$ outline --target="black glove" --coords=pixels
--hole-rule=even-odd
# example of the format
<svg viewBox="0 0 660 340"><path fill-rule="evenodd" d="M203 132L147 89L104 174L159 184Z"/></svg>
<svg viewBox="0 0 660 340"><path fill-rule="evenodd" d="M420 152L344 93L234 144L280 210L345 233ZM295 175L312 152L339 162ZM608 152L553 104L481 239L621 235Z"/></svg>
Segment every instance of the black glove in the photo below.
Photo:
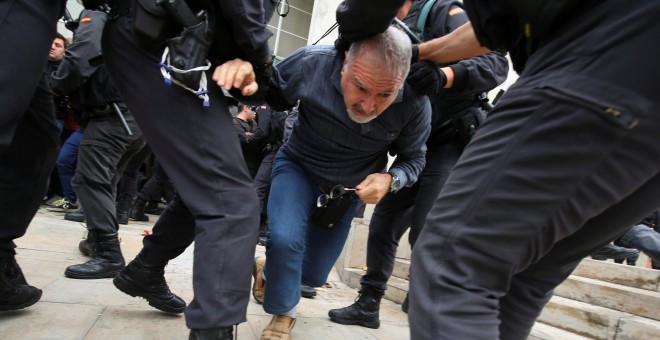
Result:
<svg viewBox="0 0 660 340"><path fill-rule="evenodd" d="M411 62L414 63L419 61L419 44L412 44L412 48L411 49L412 53L411 58Z"/></svg>
<svg viewBox="0 0 660 340"><path fill-rule="evenodd" d="M442 93L443 89L447 81L446 75L441 71L439 66L428 61L419 61L412 64L408 75L406 81L417 93L429 96L436 96Z"/></svg>
<svg viewBox="0 0 660 340"><path fill-rule="evenodd" d="M82 3L85 9L97 10L101 9L105 2L105 0L82 0Z"/></svg>
<svg viewBox="0 0 660 340"><path fill-rule="evenodd" d="M345 39L340 35L339 36L335 41L334 44L338 54L339 55L343 58L346 51L350 48L351 42L350 42Z"/></svg>

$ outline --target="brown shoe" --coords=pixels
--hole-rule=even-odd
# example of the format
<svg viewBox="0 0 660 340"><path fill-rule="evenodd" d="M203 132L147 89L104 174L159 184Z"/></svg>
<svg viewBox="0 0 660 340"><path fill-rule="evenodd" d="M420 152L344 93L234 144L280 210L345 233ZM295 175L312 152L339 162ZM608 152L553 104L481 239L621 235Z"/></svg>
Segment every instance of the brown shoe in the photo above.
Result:
<svg viewBox="0 0 660 340"><path fill-rule="evenodd" d="M263 304L264 297L265 293L265 286L266 282L263 278L263 268L266 261L266 257L255 257L255 263L253 271L254 283L252 289L252 294L254 298L259 304Z"/></svg>
<svg viewBox="0 0 660 340"><path fill-rule="evenodd" d="M261 340L291 340L291 332L295 324L296 319L288 316L280 315L275 315L269 324L264 330L262 334Z"/></svg>

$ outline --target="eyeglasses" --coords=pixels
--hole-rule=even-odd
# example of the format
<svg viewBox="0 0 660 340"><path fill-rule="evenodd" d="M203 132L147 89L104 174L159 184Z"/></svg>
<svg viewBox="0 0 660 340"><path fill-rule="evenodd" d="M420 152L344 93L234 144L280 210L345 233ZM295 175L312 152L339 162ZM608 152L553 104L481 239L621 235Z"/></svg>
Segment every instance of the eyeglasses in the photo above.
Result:
<svg viewBox="0 0 660 340"><path fill-rule="evenodd" d="M325 193L320 195L317 199L317 207L323 207L327 206L330 202L339 198L345 194L350 191L356 191L356 188L345 188L343 185L339 184L333 187L332 187L328 194Z"/></svg>

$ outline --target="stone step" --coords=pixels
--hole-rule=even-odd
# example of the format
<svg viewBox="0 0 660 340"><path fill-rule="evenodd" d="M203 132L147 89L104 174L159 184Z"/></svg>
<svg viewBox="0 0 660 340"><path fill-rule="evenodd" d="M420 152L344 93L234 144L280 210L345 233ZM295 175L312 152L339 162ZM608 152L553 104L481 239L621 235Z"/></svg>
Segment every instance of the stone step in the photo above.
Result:
<svg viewBox="0 0 660 340"><path fill-rule="evenodd" d="M393 269L392 276L407 280L408 278L410 267L410 260L408 259L400 258L396 258L395 261Z"/></svg>
<svg viewBox="0 0 660 340"><path fill-rule="evenodd" d="M584 259L572 274L578 276L601 280L607 282L653 291L660 292L660 270L656 270L640 267L623 265L610 262L600 261L589 259Z"/></svg>
<svg viewBox="0 0 660 340"><path fill-rule="evenodd" d="M656 320L660 320L660 292L637 288L574 275L571 276L554 290L554 295L591 304Z"/></svg>
<svg viewBox="0 0 660 340"><path fill-rule="evenodd" d="M563 329L569 332L594 339L657 339L660 334L660 321L654 320L615 310L555 295L548 303L537 320L539 322Z"/></svg>
<svg viewBox="0 0 660 340"><path fill-rule="evenodd" d="M530 334L527 340L589 340L592 338L581 336L553 326L538 322L536 322L532 329Z"/></svg>

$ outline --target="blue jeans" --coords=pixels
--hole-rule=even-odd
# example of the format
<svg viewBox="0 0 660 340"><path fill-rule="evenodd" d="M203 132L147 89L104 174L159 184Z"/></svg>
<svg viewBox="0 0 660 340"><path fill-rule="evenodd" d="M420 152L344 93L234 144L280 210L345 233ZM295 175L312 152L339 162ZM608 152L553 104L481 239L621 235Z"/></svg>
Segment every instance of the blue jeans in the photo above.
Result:
<svg viewBox="0 0 660 340"><path fill-rule="evenodd" d="M62 146L59 153L56 163L56 165L60 179L63 195L69 202L74 203L77 201L77 196L72 187L71 181L75 173L77 165L79 147L83 134L82 128L78 128L69 136Z"/></svg>
<svg viewBox="0 0 660 340"><path fill-rule="evenodd" d="M660 261L660 234L653 229L645 225L641 224L632 227L615 242L616 245L637 249L643 252L655 261Z"/></svg>
<svg viewBox="0 0 660 340"><path fill-rule="evenodd" d="M353 193L353 203L339 222L331 230L310 225L310 218L314 211L317 197L322 193L320 189L307 175L304 169L280 150L277 154L273 166L271 189L268 204L269 228L266 245L267 268L266 273L267 282L263 306L265 311L271 314L283 314L297 305L300 299L300 285L303 284L316 287L324 284L345 243L359 198Z"/></svg>

